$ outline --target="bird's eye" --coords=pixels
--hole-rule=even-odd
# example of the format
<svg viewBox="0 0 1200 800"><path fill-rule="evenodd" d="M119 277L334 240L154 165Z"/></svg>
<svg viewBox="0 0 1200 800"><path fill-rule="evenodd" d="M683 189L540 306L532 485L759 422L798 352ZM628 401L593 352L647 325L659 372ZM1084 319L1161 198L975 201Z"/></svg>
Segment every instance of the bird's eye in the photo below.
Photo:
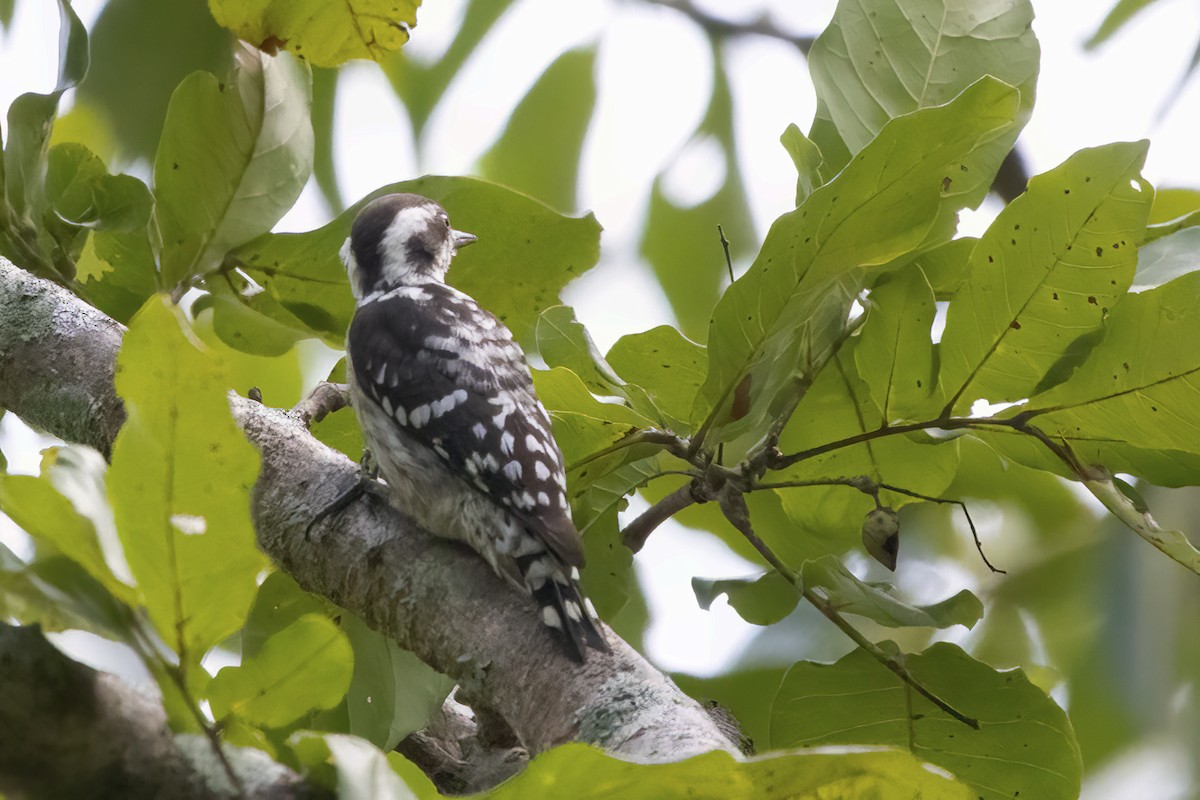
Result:
<svg viewBox="0 0 1200 800"><path fill-rule="evenodd" d="M448 216L442 214L441 219L447 229L451 228L450 227Z"/></svg>

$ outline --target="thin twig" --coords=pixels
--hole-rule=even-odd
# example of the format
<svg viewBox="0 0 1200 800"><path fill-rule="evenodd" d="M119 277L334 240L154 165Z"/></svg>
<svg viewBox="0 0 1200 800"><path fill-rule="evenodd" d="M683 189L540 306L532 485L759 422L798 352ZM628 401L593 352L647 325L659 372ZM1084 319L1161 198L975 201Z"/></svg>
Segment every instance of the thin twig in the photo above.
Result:
<svg viewBox="0 0 1200 800"><path fill-rule="evenodd" d="M986 566L994 573L1007 574L1005 570L995 567L986 556L975 526L964 501L926 495L889 484L879 483L879 488L934 503L955 505L961 508L968 523L977 550Z"/></svg>
<svg viewBox="0 0 1200 800"><path fill-rule="evenodd" d="M725 236L721 225L718 223L717 228L719 235L721 244L723 248L729 276L731 284L735 281L734 273L731 259L730 248L730 243Z"/></svg>

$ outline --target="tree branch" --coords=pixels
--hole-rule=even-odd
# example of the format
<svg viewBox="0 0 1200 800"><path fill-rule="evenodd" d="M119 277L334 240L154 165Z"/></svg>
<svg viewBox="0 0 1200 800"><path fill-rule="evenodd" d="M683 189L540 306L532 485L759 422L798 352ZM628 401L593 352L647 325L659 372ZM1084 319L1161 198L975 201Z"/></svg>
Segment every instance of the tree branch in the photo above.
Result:
<svg viewBox="0 0 1200 800"><path fill-rule="evenodd" d="M114 676L92 670L67 658L45 639L37 627L11 627L0 622L0 791L19 797L120 797L237 798L206 739L196 734L174 735L167 725L165 713L154 697L136 692ZM223 746L223 750L244 788L244 797L278 799L322 796L292 770L274 762L261 751Z"/></svg>
<svg viewBox="0 0 1200 800"><path fill-rule="evenodd" d="M459 683L472 697L506 720L531 755L571 739L595 744L617 755L642 762L674 760L715 749L736 750L699 705L610 631L611 653L591 652L586 666L575 665L540 621L532 602L504 585L477 555L458 544L429 536L383 501L368 494L304 539L307 522L358 474L356 464L312 438L297 415L231 395L234 416L264 457L252 504L260 548L305 588L361 615L373 627ZM0 403L32 424L64 438L84 441L107 453L124 414L112 386L113 367L123 328L63 289L0 261Z"/></svg>

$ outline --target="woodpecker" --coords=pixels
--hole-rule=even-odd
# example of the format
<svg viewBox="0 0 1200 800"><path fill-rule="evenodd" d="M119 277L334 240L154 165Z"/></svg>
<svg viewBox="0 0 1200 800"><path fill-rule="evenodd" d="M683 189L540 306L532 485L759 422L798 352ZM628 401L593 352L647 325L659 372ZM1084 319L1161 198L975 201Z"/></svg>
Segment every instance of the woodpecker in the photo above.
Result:
<svg viewBox="0 0 1200 800"><path fill-rule="evenodd" d="M431 533L465 542L483 557L502 579L535 599L543 624L564 634L570 657L584 663L589 649L609 650L592 606L578 586L578 569L584 565L583 542L570 517L564 459L551 431L549 416L536 396L526 358L506 326L471 297L443 282L457 249L476 242L476 236L452 229L447 213L438 203L416 194L392 194L373 200L357 215L341 253L357 304L346 342L347 377L352 403L368 449L387 487L388 501Z"/></svg>

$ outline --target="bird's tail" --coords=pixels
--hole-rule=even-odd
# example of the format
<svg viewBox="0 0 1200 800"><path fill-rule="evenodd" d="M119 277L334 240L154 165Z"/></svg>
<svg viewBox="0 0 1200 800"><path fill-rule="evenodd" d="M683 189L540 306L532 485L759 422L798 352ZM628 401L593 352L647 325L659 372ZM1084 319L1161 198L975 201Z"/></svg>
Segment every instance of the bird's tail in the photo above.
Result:
<svg viewBox="0 0 1200 800"><path fill-rule="evenodd" d="M526 587L538 605L543 623L564 635L569 655L580 664L586 662L588 647L608 653L610 648L599 626L599 620L591 603L584 595L578 583L578 571L572 568L568 575L562 564L549 552L543 552L516 559Z"/></svg>

